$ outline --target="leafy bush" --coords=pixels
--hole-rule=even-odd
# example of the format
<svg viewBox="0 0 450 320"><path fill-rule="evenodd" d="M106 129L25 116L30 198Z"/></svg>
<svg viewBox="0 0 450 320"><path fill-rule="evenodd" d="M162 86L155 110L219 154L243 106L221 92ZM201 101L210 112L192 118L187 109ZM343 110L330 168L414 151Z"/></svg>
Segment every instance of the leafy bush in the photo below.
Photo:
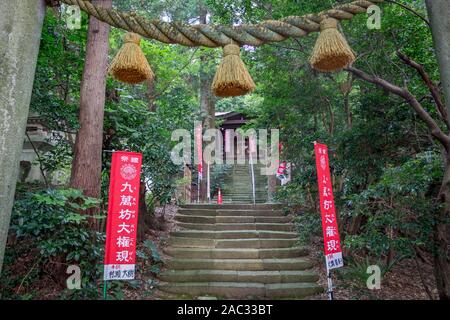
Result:
<svg viewBox="0 0 450 320"><path fill-rule="evenodd" d="M312 236L321 236L322 228L321 220L321 216L319 213L306 211L307 212L299 212L295 217L293 221L296 228L299 234L299 239L302 244L309 244Z"/></svg>
<svg viewBox="0 0 450 320"><path fill-rule="evenodd" d="M89 229L89 219L94 217L83 214L81 212L99 205L99 200L83 196L80 190L73 189L57 190L47 189L34 192L27 192L15 201L11 220L10 235L10 244L6 254L11 258L6 260L5 268L7 272L21 255L33 255L31 260L36 261L31 270L42 270L36 273L28 272L22 280L18 277L23 275L11 275L13 280L8 286L15 286L20 279L22 285L30 285L44 275L41 271L46 270L58 284L65 286L66 268L70 265L77 265L81 268L82 277L81 282L82 290L74 290L70 292L66 292L66 296L88 297L97 297L96 279L100 279L101 269L98 264L103 255L104 234ZM7 288L2 295L9 296Z"/></svg>
<svg viewBox="0 0 450 320"><path fill-rule="evenodd" d="M136 253L137 256L144 261L143 267L145 268L149 267L148 271L153 274L156 275L160 273L160 269L164 262L163 262L162 258L159 253L156 244L152 241L147 239L143 242L143 246L142 250L137 250Z"/></svg>
<svg viewBox="0 0 450 320"><path fill-rule="evenodd" d="M417 155L412 159L399 166L386 169L378 182L374 184L361 193L350 196L346 199L347 205L342 212L342 216L353 217L360 215L366 220L360 234L347 236L344 244L350 249L367 251L373 256L379 257L387 254L391 249L401 255L409 256L413 254L415 246L421 246L432 243L430 239L434 222L433 218L434 212L440 208L434 199L438 191L439 182L442 177L442 163L439 153L426 152Z"/></svg>

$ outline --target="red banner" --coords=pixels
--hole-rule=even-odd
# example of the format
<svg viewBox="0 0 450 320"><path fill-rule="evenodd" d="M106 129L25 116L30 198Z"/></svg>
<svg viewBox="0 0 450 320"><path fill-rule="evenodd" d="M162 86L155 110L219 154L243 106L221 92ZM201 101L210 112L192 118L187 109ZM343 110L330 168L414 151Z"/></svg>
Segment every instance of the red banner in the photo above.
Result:
<svg viewBox="0 0 450 320"><path fill-rule="evenodd" d="M198 180L202 180L203 174L203 170L202 163L203 165L203 160L202 147L203 149L202 142L202 126L200 122L195 128L195 144L197 149L198 169Z"/></svg>
<svg viewBox="0 0 450 320"><path fill-rule="evenodd" d="M112 158L109 193L108 215L107 222L105 252L104 271L104 280L119 280L134 279L135 275L135 253L137 231L139 198L140 176L142 160L142 154L138 153L120 151L113 153Z"/></svg>
<svg viewBox="0 0 450 320"><path fill-rule="evenodd" d="M281 162L277 170L276 175L279 176L284 175L284 173L286 169L286 162Z"/></svg>
<svg viewBox="0 0 450 320"><path fill-rule="evenodd" d="M327 146L323 144L315 143L314 148L315 152L318 183L320 199L320 205L322 220L322 225L324 240L324 249L326 260L327 270L338 268L343 266L343 262L341 246L336 217L330 172L329 165L328 150Z"/></svg>

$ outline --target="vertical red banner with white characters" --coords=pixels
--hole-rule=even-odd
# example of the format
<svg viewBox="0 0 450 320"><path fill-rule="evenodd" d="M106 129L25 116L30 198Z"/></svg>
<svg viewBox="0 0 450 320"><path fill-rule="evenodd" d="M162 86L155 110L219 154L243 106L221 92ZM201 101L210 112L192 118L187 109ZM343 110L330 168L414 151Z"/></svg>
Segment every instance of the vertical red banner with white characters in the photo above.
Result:
<svg viewBox="0 0 450 320"><path fill-rule="evenodd" d="M325 253L327 270L343 267L343 262L341 245L336 217L332 186L330 174L328 152L327 145L316 143L314 145L318 182L320 201L320 205L322 220L322 225L324 241L324 251Z"/></svg>
<svg viewBox="0 0 450 320"><path fill-rule="evenodd" d="M140 179L142 160L142 154L130 152L119 151L113 153L111 166L108 210L105 251L104 272L104 280L123 280L134 279L135 275L136 239L137 233Z"/></svg>
<svg viewBox="0 0 450 320"><path fill-rule="evenodd" d="M202 125L200 122L195 128L195 143L197 150L196 149L197 154L198 164L198 179L202 181L203 175L203 160L202 147L203 149L202 142Z"/></svg>

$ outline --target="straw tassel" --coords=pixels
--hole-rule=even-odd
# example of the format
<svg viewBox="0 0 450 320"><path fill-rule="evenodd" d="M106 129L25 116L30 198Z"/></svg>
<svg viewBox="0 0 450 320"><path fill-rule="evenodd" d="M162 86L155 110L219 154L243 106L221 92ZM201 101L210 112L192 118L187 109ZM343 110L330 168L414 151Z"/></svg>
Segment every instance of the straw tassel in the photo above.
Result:
<svg viewBox="0 0 450 320"><path fill-rule="evenodd" d="M356 57L343 35L338 31L338 20L331 18L326 18L320 22L321 32L316 42L310 61L311 64L314 69L324 72L330 72L340 70L342 69L354 61Z"/></svg>
<svg viewBox="0 0 450 320"><path fill-rule="evenodd" d="M238 45L234 44L228 44L223 48L224 52L223 59L221 63L218 67L212 83L212 89L216 96L223 97L231 97L244 95L255 90L255 85L245 65L240 57L240 49Z"/></svg>
<svg viewBox="0 0 450 320"><path fill-rule="evenodd" d="M124 44L113 60L109 68L109 74L113 76L116 79L123 82L131 84L137 84L147 80L154 80L154 74L140 46L141 37L137 34L129 32L124 37Z"/></svg>

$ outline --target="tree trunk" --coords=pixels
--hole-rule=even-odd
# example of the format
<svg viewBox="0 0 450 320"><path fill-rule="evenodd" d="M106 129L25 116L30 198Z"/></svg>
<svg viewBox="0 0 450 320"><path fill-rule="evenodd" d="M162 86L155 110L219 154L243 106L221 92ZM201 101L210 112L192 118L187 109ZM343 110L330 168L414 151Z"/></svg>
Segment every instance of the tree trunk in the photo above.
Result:
<svg viewBox="0 0 450 320"><path fill-rule="evenodd" d="M433 258L434 262L434 269L437 287L440 299L445 300L450 300L450 267L449 260L450 254L449 249L448 232L450 232L449 224L446 220L450 217L450 157L447 153L446 167L439 195L439 199L443 205L443 207L438 213L435 219L433 234L434 242Z"/></svg>
<svg viewBox="0 0 450 320"><path fill-rule="evenodd" d="M447 111L450 111L450 40L449 36L450 30L450 1L446 0L426 0L426 4L432 32L436 54L440 70L440 75L444 96L445 96Z"/></svg>
<svg viewBox="0 0 450 320"><path fill-rule="evenodd" d="M434 240L435 244L434 257L434 270L440 299L450 300L450 275L448 239L447 237L448 225L446 221L450 215L450 159L448 153L446 156L446 168L440 191L440 200L444 207L438 215L434 227ZM426 4L432 32L436 54L440 70L440 76L444 95L446 103L447 114L449 114L450 106L450 39L448 35L450 31L450 2L447 0L426 0Z"/></svg>
<svg viewBox="0 0 450 320"><path fill-rule="evenodd" d="M345 86L344 91L344 108L346 116L346 121L347 129L351 129L352 127L352 113L350 109L350 101L349 97L352 90L353 81L353 77L351 73L348 73L348 77L347 81L344 86Z"/></svg>
<svg viewBox="0 0 450 320"><path fill-rule="evenodd" d="M0 131L0 268L1 272L15 190L26 125L31 97L43 22L45 14L45 0L9 0L0 2Z"/></svg>
<svg viewBox="0 0 450 320"><path fill-rule="evenodd" d="M101 174L104 108L106 92L106 76L108 64L109 36L110 26L105 23L98 21L95 17L90 17L88 32L86 56L81 85L80 94L80 111L79 116L80 128L77 134L76 138L70 183L70 187L81 189L85 195L96 198L100 198L101 186ZM112 0L93 0L92 3L109 8L112 6Z"/></svg>
<svg viewBox="0 0 450 320"><path fill-rule="evenodd" d="M268 193L268 202L273 202L276 193L277 179L275 175L267 175L267 181L268 189L267 187Z"/></svg>
<svg viewBox="0 0 450 320"><path fill-rule="evenodd" d="M213 77L211 73L207 70L205 66L207 65L210 58L204 53L200 58L201 61L199 73L200 81L200 108L202 112L205 116L203 123L204 129L210 129L215 128L215 103L211 88L212 81ZM200 184L200 201L205 202L207 199L207 163L203 160L203 178ZM207 10L203 6L200 10L200 24L207 24Z"/></svg>
<svg viewBox="0 0 450 320"><path fill-rule="evenodd" d="M147 91L146 93L148 101L148 108L150 112L156 112L156 106L154 102L154 97L155 81L153 80L148 80L146 83L147 87Z"/></svg>

